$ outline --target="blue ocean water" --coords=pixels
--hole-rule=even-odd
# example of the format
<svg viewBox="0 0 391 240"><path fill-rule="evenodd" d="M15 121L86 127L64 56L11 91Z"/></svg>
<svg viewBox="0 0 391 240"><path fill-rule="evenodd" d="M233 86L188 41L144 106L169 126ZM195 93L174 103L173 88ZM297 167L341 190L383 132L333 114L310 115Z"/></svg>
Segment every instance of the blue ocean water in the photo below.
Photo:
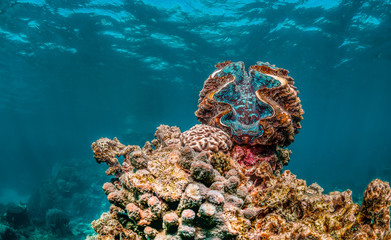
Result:
<svg viewBox="0 0 391 240"><path fill-rule="evenodd" d="M69 221L77 221L81 230L72 232L73 236L82 235L90 222L107 207L100 187L105 180L103 167L96 164L90 148L91 143L101 137L118 137L124 144L142 144L147 140L151 140L156 127L161 124L176 125L183 131L198 123L193 113L197 108L198 94L205 80L213 71L216 63L228 60L243 61L249 66L259 61L266 61L289 70L296 83L305 113L302 128L290 148L293 152L288 168L309 184L317 182L327 191L351 189L357 202L368 184L375 177L391 182L391 127L390 123L391 81L389 72L391 68L391 0L282 0L276 1L249 0L245 1L227 0L137 0L0 0L0 162L0 214L10 202L27 204L37 224L60 211L69 216Z"/></svg>

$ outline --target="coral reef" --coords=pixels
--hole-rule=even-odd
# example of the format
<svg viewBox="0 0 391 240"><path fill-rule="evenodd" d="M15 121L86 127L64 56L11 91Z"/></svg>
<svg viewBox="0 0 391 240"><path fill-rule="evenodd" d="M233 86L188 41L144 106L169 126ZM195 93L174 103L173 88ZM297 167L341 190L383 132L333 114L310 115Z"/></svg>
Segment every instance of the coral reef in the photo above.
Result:
<svg viewBox="0 0 391 240"><path fill-rule="evenodd" d="M255 172L250 174L246 164L239 164L236 150L226 154L221 151L217 153L197 152L188 146L177 144L161 147L165 144L162 137L158 142L156 149L150 151L148 143L141 149L129 145L129 149L136 149L128 155L141 151L147 167L122 168L119 178L104 184L103 189L111 205L110 212L102 214L101 218L93 222L92 226L98 234L95 239L152 239L391 239L389 227L390 220L391 190L389 184L375 179L367 188L361 207L353 202L350 191L322 194L323 190L317 183L307 186L305 181L297 178L289 171L276 175L271 161L257 161Z"/></svg>
<svg viewBox="0 0 391 240"><path fill-rule="evenodd" d="M71 158L66 161L56 163L53 168L49 179L41 182L36 188L26 203L20 202L12 202L5 204L0 204L0 240L75 240L84 239L86 235L94 233L90 225L91 219L96 219L104 209L107 209L110 205L105 199L101 197L102 193L101 186L108 179L102 172L102 168L96 166L93 161L85 161L79 158Z"/></svg>
<svg viewBox="0 0 391 240"><path fill-rule="evenodd" d="M69 225L70 221L70 217L63 211L59 209L50 209L46 214L46 223L48 228L53 232L58 234L59 235L63 235L70 234L71 232Z"/></svg>
<svg viewBox="0 0 391 240"><path fill-rule="evenodd" d="M0 224L0 239L9 240L13 240L18 239L18 237L16 231L10 227L6 225Z"/></svg>
<svg viewBox="0 0 391 240"><path fill-rule="evenodd" d="M22 227L30 224L30 221L26 205L22 203L17 204L13 203L11 203L8 207L5 214L4 215L5 219L11 226L18 227Z"/></svg>
<svg viewBox="0 0 391 240"><path fill-rule="evenodd" d="M143 148L136 146L125 146L116 139L101 138L92 145L97 163L106 162L110 168L105 173L115 176L102 187L111 205L109 212L103 213L99 219L92 222L92 226L97 234L86 238L98 240L127 239L183 240L190 239L222 239L267 239L274 240L297 239L317 240L330 239L391 239L390 224L391 189L388 183L375 179L367 187L361 206L353 202L351 191L323 193L323 189L315 183L308 186L304 180L298 179L289 171L282 171L282 167L289 162L291 151L282 147L289 145L298 131L303 112L292 79L287 75L287 71L262 62L250 67L249 73L245 73L243 63L224 62L216 65L217 69L206 81L200 95L200 103L196 115L202 123L182 133L178 127L159 126L155 134L156 139L146 143ZM121 165L118 157L124 157Z"/></svg>
<svg viewBox="0 0 391 240"><path fill-rule="evenodd" d="M301 107L300 100L297 96L297 92L292 78L288 76L288 71L284 69L276 67L268 63L258 62L257 65L251 66L247 74L243 62L235 62L228 61L216 65L217 70L208 77L200 94L198 109L196 115L201 123L213 126L220 128L230 134L235 142L239 144L288 146L294 140L294 136L301 127L299 122L302 120L303 111Z"/></svg>
<svg viewBox="0 0 391 240"><path fill-rule="evenodd" d="M0 216L0 240L43 240L56 239L60 240L71 239L77 239L81 236L85 236L88 231L84 232L78 236L74 236L71 232L67 225L63 225L63 222L60 222L55 226L46 225L42 226L30 220L30 212L26 205L20 203L16 205L12 203L8 205L6 214L4 216ZM69 230L66 232L62 232L60 231L65 228Z"/></svg>

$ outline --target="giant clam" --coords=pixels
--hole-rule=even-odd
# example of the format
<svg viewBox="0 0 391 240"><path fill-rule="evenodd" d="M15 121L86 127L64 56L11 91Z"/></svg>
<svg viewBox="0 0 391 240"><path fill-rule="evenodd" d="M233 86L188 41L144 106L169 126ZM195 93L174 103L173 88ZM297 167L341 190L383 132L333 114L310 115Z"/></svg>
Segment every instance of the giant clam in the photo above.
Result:
<svg viewBox="0 0 391 240"><path fill-rule="evenodd" d="M287 146L294 140L294 136L301 127L300 124L303 112L298 94L292 78L288 75L288 71L263 62L257 62L257 64L250 67L247 73L243 62L235 62L227 61L216 65L217 70L210 75L205 82L200 94L198 109L195 114L201 123L217 127L223 130L232 136L232 140L238 144L255 145L268 145Z"/></svg>

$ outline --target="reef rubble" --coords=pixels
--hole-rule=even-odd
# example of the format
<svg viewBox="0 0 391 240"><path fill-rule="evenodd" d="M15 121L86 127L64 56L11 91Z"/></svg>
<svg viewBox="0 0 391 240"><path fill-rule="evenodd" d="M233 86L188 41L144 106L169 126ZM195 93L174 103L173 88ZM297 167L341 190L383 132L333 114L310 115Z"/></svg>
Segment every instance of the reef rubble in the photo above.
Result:
<svg viewBox="0 0 391 240"><path fill-rule="evenodd" d="M282 167L288 163L290 151L286 147L294 140L294 136L299 130L303 112L292 78L288 77L288 71L260 61L246 74L243 63L224 62L216 65L217 70L209 76L200 95L199 108L195 114L202 123L182 133L179 128L162 125L157 128L154 139L143 146L126 146L117 139L101 138L91 145L98 163L106 162L109 168L105 173L114 177L103 185L103 190L111 204L110 211L104 213L91 224L97 235L86 237L90 240L143 239L168 240L191 239L282 239L355 239L384 239L391 240L390 221L391 189L388 183L375 178L367 187L361 205L353 203L351 191L323 193L323 189L316 183L307 186L306 181L298 178L288 170L283 171Z"/></svg>

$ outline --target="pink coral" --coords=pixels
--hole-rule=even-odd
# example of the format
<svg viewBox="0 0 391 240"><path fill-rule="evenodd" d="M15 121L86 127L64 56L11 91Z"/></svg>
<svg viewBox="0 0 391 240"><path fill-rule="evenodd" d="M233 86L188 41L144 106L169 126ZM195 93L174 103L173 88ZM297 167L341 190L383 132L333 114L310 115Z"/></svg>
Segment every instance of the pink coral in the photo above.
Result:
<svg viewBox="0 0 391 240"><path fill-rule="evenodd" d="M290 151L288 150L282 149L278 147L270 146L259 145L253 146L246 146L236 145L232 151L232 155L233 159L241 165L246 168L246 175L253 175L261 162L268 162L271 166L274 172L282 170L282 166L287 164L289 160L289 155Z"/></svg>

